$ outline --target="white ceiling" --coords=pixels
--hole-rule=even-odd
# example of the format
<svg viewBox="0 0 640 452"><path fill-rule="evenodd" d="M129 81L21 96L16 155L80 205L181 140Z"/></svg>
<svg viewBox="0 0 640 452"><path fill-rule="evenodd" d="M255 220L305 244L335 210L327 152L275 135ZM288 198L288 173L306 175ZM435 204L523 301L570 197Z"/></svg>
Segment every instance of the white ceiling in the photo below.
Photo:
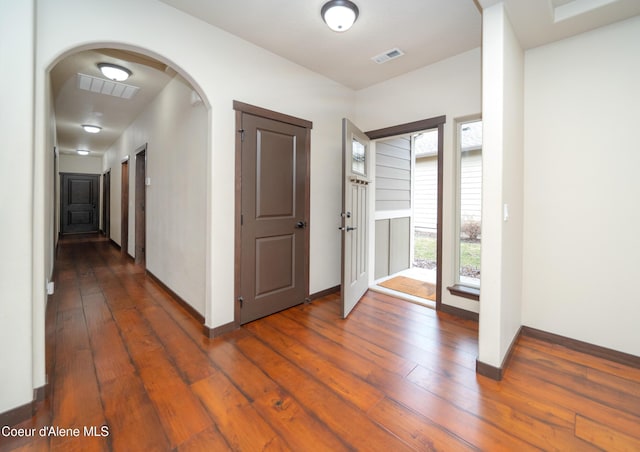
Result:
<svg viewBox="0 0 640 452"><path fill-rule="evenodd" d="M481 42L481 8L492 6L501 0L354 0L361 12L353 28L343 33L332 32L319 16L324 0L158 0L356 90L361 89L480 46ZM51 72L59 150L64 153L87 147L95 155L101 155L122 133L176 73L154 59L128 52L99 50L77 53L60 62ZM526 50L640 14L640 0L503 0L517 36ZM99 76L97 62L111 62L128 67L134 73L126 83L142 88L132 100L119 99L76 89L75 73ZM396 46L406 54L380 65L370 59ZM101 134L91 135L83 132L80 125L91 121L103 127ZM563 20L557 20L561 15L568 16Z"/></svg>
<svg viewBox="0 0 640 452"><path fill-rule="evenodd" d="M528 49L536 47L569 37L632 17L640 14L640 0L477 0L485 8L504 1L505 6L511 22L522 47Z"/></svg>
<svg viewBox="0 0 640 452"><path fill-rule="evenodd" d="M64 154L75 153L79 149L90 150L92 156L100 156L121 136L123 132L175 75L174 71L157 61L135 53L109 49L98 49L74 54L59 62L51 71L51 79L56 120L58 151ZM132 70L132 75L124 83L141 88L132 99L124 99L79 89L77 79L79 73L104 79L97 66L101 61L120 65ZM102 127L102 131L97 134L86 133L81 127L84 123Z"/></svg>
<svg viewBox="0 0 640 452"><path fill-rule="evenodd" d="M326 0L243 0L221 1L183 0L160 0L202 20L354 89L360 89L480 46L481 36L481 14L473 0L354 0L359 9L359 17L351 29L341 34L330 30L322 20L320 11ZM396 46L406 55L380 65L370 59Z"/></svg>

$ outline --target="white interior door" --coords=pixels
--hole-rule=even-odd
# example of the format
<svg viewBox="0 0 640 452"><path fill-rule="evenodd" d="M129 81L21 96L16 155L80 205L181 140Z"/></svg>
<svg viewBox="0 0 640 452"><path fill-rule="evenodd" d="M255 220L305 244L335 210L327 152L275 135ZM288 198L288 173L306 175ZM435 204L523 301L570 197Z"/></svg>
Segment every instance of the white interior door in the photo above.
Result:
<svg viewBox="0 0 640 452"><path fill-rule="evenodd" d="M343 307L343 318L347 316L367 290L369 281L369 261L368 257L369 243L369 233L368 228L370 212L369 202L370 190L370 141L366 135L356 127L348 119L343 119L343 196L342 223L342 266L341 295Z"/></svg>

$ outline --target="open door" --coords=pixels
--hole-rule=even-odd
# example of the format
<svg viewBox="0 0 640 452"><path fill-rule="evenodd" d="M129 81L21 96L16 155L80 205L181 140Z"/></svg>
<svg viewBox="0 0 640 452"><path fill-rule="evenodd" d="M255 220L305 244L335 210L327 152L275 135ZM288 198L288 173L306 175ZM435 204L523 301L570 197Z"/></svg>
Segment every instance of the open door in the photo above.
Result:
<svg viewBox="0 0 640 452"><path fill-rule="evenodd" d="M370 190L369 185L370 141L368 137L347 119L343 119L343 192L342 225L340 229L342 233L342 265L341 294L343 309L343 315L345 319L367 290L369 282L368 244L369 238L368 224L369 220L369 202Z"/></svg>

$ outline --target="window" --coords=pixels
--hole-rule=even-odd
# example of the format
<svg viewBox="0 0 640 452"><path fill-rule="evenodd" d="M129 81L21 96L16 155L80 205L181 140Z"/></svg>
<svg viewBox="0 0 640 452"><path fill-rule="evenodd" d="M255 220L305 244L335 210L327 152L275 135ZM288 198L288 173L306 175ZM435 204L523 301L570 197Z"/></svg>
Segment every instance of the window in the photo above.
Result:
<svg viewBox="0 0 640 452"><path fill-rule="evenodd" d="M482 121L476 118L457 121L457 175L457 253L456 266L457 270L456 285L480 289L480 256L482 232L481 224L482 192Z"/></svg>

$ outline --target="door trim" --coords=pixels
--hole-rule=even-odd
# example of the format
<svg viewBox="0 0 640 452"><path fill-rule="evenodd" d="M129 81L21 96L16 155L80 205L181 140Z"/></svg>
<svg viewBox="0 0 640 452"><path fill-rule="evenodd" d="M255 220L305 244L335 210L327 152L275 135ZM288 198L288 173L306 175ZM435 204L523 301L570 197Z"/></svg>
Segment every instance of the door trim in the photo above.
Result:
<svg viewBox="0 0 640 452"><path fill-rule="evenodd" d="M443 163L444 125L446 122L446 115L426 119L375 130L364 132L372 140L419 132L425 130L437 128L438 132L437 168L438 172L437 183L438 192L437 203L437 248L436 257L437 261L436 276L436 311L442 310L442 267L443 217L442 213L443 207Z"/></svg>
<svg viewBox="0 0 640 452"><path fill-rule="evenodd" d="M308 129L312 129L312 122L299 118L234 100L232 105L235 112L235 182L234 249L234 323L236 327L240 327L241 317L239 297L241 289L241 259L242 247L241 212L242 164L242 115L246 113L267 119L294 125ZM307 156L307 163L305 171L305 218L310 219L310 133L307 133L304 145L304 150ZM304 245L306 257L303 270L304 274L305 298L309 300L310 230L305 235Z"/></svg>
<svg viewBox="0 0 640 452"><path fill-rule="evenodd" d="M110 189L111 179L111 169L107 169L103 174L103 182L102 205L102 231L106 238L110 240L110 203L111 193Z"/></svg>
<svg viewBox="0 0 640 452"><path fill-rule="evenodd" d="M135 198L134 202L135 228L135 234L134 260L136 264L146 268L146 175L147 145L146 143L135 150Z"/></svg>
<svg viewBox="0 0 640 452"><path fill-rule="evenodd" d="M128 223L129 219L129 159L127 155L127 158L121 161L121 233L120 244L122 256L127 257L128 255L128 243L129 227Z"/></svg>

